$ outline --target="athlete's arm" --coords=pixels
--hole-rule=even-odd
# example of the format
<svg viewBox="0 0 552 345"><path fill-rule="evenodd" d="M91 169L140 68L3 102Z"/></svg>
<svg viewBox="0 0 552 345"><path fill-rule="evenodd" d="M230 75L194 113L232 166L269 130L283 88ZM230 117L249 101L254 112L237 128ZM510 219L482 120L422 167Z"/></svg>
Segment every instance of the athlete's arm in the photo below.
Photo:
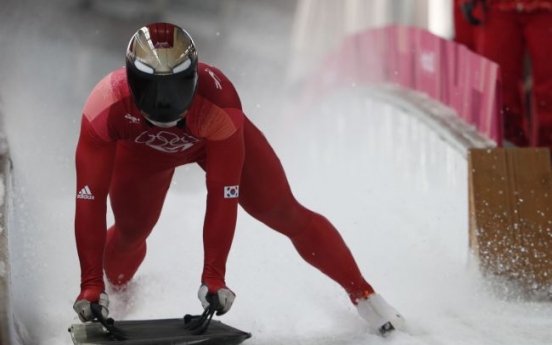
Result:
<svg viewBox="0 0 552 345"><path fill-rule="evenodd" d="M224 109L236 127L235 132L230 136L222 140L208 140L206 165L207 203L203 235L204 243L204 270L202 276L202 282L208 286L210 293L214 293L219 289L225 286L225 274L227 258L232 244L236 224L238 204L239 188L242 167L245 154L243 132L243 113L237 109Z"/></svg>
<svg viewBox="0 0 552 345"><path fill-rule="evenodd" d="M85 105L81 123L81 129L76 151L76 169L77 189L75 223L75 235L81 270L81 292L78 298L83 298L88 300L99 298L99 293L105 288L103 278L103 253L105 244L106 230L107 197L109 189L116 148L116 142L110 133L108 121L110 113L114 111L125 111L118 108L121 104L121 92L114 81L119 80L121 71L116 71L109 74L98 83L91 93Z"/></svg>
<svg viewBox="0 0 552 345"><path fill-rule="evenodd" d="M103 270L103 255L106 233L106 222L107 200L115 152L115 142L106 142L98 138L91 124L86 117L82 118L81 131L76 152L76 164L77 192L75 222L75 235L81 270L81 293L85 290L91 288L98 291L104 291Z"/></svg>
<svg viewBox="0 0 552 345"><path fill-rule="evenodd" d="M202 276L202 283L207 285L210 293L214 293L225 286L225 275L227 258L232 244L236 223L240 180L245 151L243 133L244 114L241 109L241 102L235 88L226 76L214 66L200 63L199 68L198 95L212 105L204 107L204 112L197 122L189 118L188 125L198 129L202 137L207 139L205 164L207 189L207 206L204 227L204 268Z"/></svg>

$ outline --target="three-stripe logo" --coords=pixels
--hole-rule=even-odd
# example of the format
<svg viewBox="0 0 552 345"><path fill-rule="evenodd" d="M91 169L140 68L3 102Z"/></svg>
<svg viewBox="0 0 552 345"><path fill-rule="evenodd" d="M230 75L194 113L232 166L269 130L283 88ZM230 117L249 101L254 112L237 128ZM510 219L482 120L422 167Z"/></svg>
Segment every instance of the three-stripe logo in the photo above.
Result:
<svg viewBox="0 0 552 345"><path fill-rule="evenodd" d="M94 196L91 191L88 185L87 185L82 189L80 190L77 196L77 199L81 199L94 200Z"/></svg>

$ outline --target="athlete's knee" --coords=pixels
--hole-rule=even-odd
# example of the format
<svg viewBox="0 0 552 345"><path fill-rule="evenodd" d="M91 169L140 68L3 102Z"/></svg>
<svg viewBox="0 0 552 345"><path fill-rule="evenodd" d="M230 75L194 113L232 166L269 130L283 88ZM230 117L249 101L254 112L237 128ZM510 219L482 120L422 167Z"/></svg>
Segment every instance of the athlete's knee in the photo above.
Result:
<svg viewBox="0 0 552 345"><path fill-rule="evenodd" d="M291 238L300 234L305 231L316 214L312 211L303 206L295 199L293 195L289 194L282 198L277 202L268 210L260 214L252 215L256 218L273 229Z"/></svg>
<svg viewBox="0 0 552 345"><path fill-rule="evenodd" d="M108 230L104 255L104 269L109 282L116 286L122 286L132 279L138 269L146 256L147 246L145 239L141 238L126 238L121 235L117 228L114 226Z"/></svg>
<svg viewBox="0 0 552 345"><path fill-rule="evenodd" d="M109 229L107 233L106 242L106 251L123 252L129 252L136 251L140 249L145 246L146 241L148 234L149 236L150 231L138 231L134 232L131 230L122 228L116 224Z"/></svg>
<svg viewBox="0 0 552 345"><path fill-rule="evenodd" d="M142 245L131 250L119 250L114 247L108 246L104 253L104 271L110 283L116 286L122 286L128 283L134 276L141 265L146 255L147 249L145 241Z"/></svg>

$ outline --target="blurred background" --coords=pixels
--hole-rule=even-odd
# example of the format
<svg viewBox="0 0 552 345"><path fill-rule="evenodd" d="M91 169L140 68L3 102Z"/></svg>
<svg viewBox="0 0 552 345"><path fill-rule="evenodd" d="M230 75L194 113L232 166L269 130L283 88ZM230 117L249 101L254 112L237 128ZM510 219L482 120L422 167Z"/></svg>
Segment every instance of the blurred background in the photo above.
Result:
<svg viewBox="0 0 552 345"><path fill-rule="evenodd" d="M6 112L13 108L14 95L26 93L52 101L51 93L67 87L64 77L70 77L74 81L71 88L64 90L64 101L67 107L73 100L79 107L83 102L83 98L99 76L123 63L122 53L131 34L145 23L153 21L168 21L178 23L191 33L195 40L203 60L220 66L244 92L254 91L261 81L279 85L298 80L314 67L319 58L335 47L343 36L371 27L394 23L420 26L449 39L452 35L452 7L450 0L244 0L51 0L46 2L37 0L3 0L0 12L0 76L2 81L0 92ZM48 80L48 90L43 87L33 80ZM248 98L259 102L263 94ZM271 89L277 93L284 89L280 87Z"/></svg>
<svg viewBox="0 0 552 345"><path fill-rule="evenodd" d="M90 90L108 72L124 65L124 52L130 36L145 23L156 21L174 22L189 31L197 44L201 60L216 65L228 75L242 95L245 110L260 121L282 113L287 104L283 99L295 94L300 84L318 65L319 60L337 46L343 36L371 27L395 23L420 26L446 38L452 37L452 5L450 0L203 0L3 0L0 13L0 106L7 129L10 134L9 143L14 152L12 158L29 177L30 181L37 181L35 169L23 165L26 157L51 155L51 148L40 143L55 133L63 133L65 140L57 140L51 143L60 154L50 158L69 165L77 133L67 129L79 122L82 107ZM52 184L59 190L72 189L64 181L58 186L53 178ZM18 148L35 143L33 150L18 150Z"/></svg>

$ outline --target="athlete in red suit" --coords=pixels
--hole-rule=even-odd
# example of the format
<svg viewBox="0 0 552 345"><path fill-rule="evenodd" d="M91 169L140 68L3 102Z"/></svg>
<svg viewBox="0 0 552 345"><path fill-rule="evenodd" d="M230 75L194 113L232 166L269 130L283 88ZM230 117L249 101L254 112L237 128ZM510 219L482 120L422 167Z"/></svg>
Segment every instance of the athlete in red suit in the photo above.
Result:
<svg viewBox="0 0 552 345"><path fill-rule="evenodd" d="M486 9L486 19L477 31L476 52L499 64L502 72L503 91L502 95L505 130L505 139L519 146L543 146L552 147L552 65L548 62L552 54L552 0L485 0L484 4ZM524 109L524 60L526 52L529 53L532 71L532 108L530 121Z"/></svg>
<svg viewBox="0 0 552 345"><path fill-rule="evenodd" d="M465 16L463 12L463 7L467 0L454 0L453 5L453 13L454 35L454 41L460 44L464 45L469 49L473 51L475 50L475 32L476 28L473 24L469 23Z"/></svg>
<svg viewBox="0 0 552 345"><path fill-rule="evenodd" d="M198 61L193 41L184 30L171 24L156 23L141 28L132 38L127 49L126 67L111 72L98 83L86 102L76 154L77 186L75 233L81 268L81 289L73 307L83 322L93 319L90 302L101 304L106 317L108 301L103 276L114 286L123 286L134 276L146 254L146 240L158 220L175 168L188 163L197 163L206 172L207 202L203 231L204 243L204 265L200 283L199 297L204 307L209 306L210 296L217 296L220 302L219 315L229 311L236 295L225 284L225 267L235 230L238 204L254 217L289 238L302 258L342 286L371 328L382 333L403 326L403 318L378 295L362 276L351 253L338 232L327 219L299 204L292 194L281 163L264 136L243 113L238 95L231 82L217 68ZM110 199L115 222L106 232L107 195Z"/></svg>

